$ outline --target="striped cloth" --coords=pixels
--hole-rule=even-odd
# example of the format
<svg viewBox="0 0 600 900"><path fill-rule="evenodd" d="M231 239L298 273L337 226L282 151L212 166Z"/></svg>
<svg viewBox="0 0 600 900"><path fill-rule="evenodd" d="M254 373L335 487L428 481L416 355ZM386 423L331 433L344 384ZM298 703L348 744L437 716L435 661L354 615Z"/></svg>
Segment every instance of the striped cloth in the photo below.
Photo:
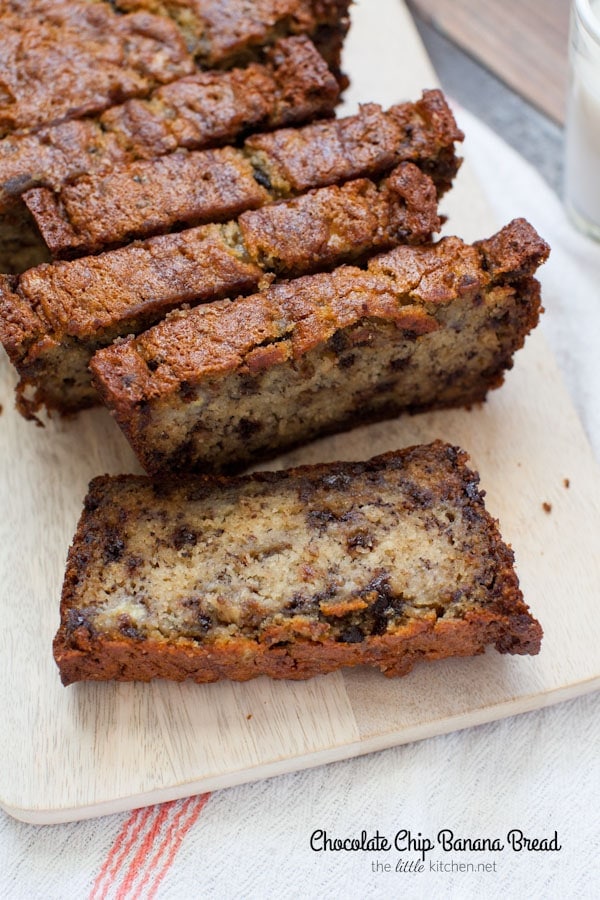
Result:
<svg viewBox="0 0 600 900"><path fill-rule="evenodd" d="M533 713L325 767L86 822L50 827L27 826L0 813L0 900L106 900L216 898L349 898L483 898L487 900L597 898L600 883L598 809L600 778L600 693ZM597 455L600 459L600 290L600 247L580 237L567 225L559 202L529 166L469 115L458 116L469 137L465 150L489 194L500 222L524 214L552 244L554 254L543 272L547 310L542 326L555 349ZM449 827L458 835L476 837L505 836L510 828L519 828L531 836L551 836L557 830L562 848L559 852L486 854L485 861L497 864L491 872L449 873L430 871L414 874L372 869L376 862L397 862L398 854L316 852L310 848L310 833L321 828L336 837L360 836L361 831L391 835L403 827L427 836ZM455 854L458 861L479 862L482 854Z"/></svg>
<svg viewBox="0 0 600 900"><path fill-rule="evenodd" d="M189 830L193 827L210 795L204 794L178 802L174 801L136 810L127 816L113 843L95 880L90 895L90 900L106 900L110 897L154 898L166 874L172 866L179 849Z"/></svg>

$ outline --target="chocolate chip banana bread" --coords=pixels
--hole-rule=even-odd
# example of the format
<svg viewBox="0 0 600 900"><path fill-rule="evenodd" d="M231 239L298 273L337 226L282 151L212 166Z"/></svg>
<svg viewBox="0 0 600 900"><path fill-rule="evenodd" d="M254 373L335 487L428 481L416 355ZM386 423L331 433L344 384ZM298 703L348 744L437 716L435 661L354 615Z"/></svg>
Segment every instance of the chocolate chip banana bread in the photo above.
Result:
<svg viewBox="0 0 600 900"><path fill-rule="evenodd" d="M470 246L452 236L434 245L400 247L372 259L365 270L345 265L332 272L297 279L235 302L225 301L175 313L150 330L97 352L90 365L100 396L113 413L147 472L236 470L318 436L402 413L449 406L464 406L483 400L490 389L500 385L515 353L540 317L540 287L532 275L548 253L548 247L525 220L516 220L493 237Z"/></svg>
<svg viewBox="0 0 600 900"><path fill-rule="evenodd" d="M67 121L29 133L11 134L0 141L0 213L8 210L25 190L42 185L58 190L63 183L85 173L91 174L108 170L136 159L157 157L181 148L202 149L232 142L251 130L277 128L332 114L339 96L339 88L322 57L308 38L299 36L281 40L266 51L262 62L231 70L199 72L158 88L148 99L133 99L112 107L98 117Z"/></svg>
<svg viewBox="0 0 600 900"><path fill-rule="evenodd" d="M53 650L64 685L81 680L141 680L156 678L209 682L224 678L242 681L263 674L276 678L302 679L348 666L370 664L390 676L406 675L417 661L478 654L490 643L501 653L537 654L543 631L523 601L509 548L503 543L496 522L486 513L476 474L467 467L465 452L437 441L361 462L327 464L237 478L197 477L178 482L155 482L136 476L103 477L93 480L68 558L61 605L61 622Z"/></svg>
<svg viewBox="0 0 600 900"><path fill-rule="evenodd" d="M168 311L184 303L194 304L256 291L264 279L326 269L345 260L357 259L402 242L425 242L439 226L436 192L432 180L411 163L403 163L378 184L366 178L316 190L291 200L270 204L258 210L244 213L237 222L205 226L153 239L94 257L42 266L17 277L0 276L0 338L22 378L18 390L19 409L31 417L40 405L71 412L98 400L87 369L92 354L119 336L139 333L161 319Z"/></svg>
<svg viewBox="0 0 600 900"><path fill-rule="evenodd" d="M223 149L172 153L156 159L136 161L105 174L83 176L60 187L56 193L47 188L33 188L22 195L52 255L65 257L90 253L137 238L205 222L221 221L277 199L288 198L312 189L360 177L380 177L405 160L414 163L433 179L439 194L449 188L459 165L453 145L463 137L440 91L425 91L420 102L400 104L385 112L376 103L363 106L357 115L249 137L241 148L227 147Z"/></svg>

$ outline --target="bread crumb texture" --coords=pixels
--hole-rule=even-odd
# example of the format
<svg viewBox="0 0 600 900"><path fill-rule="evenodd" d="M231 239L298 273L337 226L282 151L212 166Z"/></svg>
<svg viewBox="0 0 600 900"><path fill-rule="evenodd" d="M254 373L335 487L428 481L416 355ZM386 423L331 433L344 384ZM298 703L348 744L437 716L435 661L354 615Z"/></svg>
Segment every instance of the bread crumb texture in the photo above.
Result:
<svg viewBox="0 0 600 900"><path fill-rule="evenodd" d="M523 603L510 549L502 542L495 522L485 511L476 473L467 468L462 450L437 442L357 463L338 463L235 478L199 477L180 482L156 482L135 476L105 477L93 481L68 561L55 654L64 683L85 679L148 680L155 677L212 681L222 677L244 680L263 673L282 678L303 678L347 665L368 663L391 675L405 674L418 659L478 653L491 642L503 653L537 653L542 631Z"/></svg>

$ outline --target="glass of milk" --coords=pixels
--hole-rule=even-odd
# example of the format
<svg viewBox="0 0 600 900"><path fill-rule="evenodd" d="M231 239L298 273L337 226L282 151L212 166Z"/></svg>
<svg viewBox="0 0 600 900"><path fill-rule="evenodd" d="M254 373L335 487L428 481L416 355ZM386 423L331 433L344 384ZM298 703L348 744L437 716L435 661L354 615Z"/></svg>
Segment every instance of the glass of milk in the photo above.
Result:
<svg viewBox="0 0 600 900"><path fill-rule="evenodd" d="M600 0L573 0L570 34L570 80L566 132L565 201L569 216L578 229L600 241Z"/></svg>

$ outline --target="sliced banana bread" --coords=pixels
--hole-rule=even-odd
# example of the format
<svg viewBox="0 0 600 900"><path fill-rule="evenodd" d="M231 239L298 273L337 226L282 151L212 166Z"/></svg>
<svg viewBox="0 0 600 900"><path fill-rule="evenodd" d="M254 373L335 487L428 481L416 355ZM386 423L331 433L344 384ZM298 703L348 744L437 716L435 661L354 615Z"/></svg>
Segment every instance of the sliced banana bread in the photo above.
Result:
<svg viewBox="0 0 600 900"><path fill-rule="evenodd" d="M22 378L18 390L19 409L30 417L41 404L64 411L72 411L98 401L87 367L93 352L120 336L138 333L160 320L170 310L185 303L195 304L256 291L262 279L326 269L342 261L357 259L402 242L425 242L439 226L436 192L432 180L411 163L403 163L379 184L366 178L320 189L243 214L238 222L205 226L155 238L94 257L42 266L17 277L0 276L0 338Z"/></svg>
<svg viewBox="0 0 600 900"><path fill-rule="evenodd" d="M235 302L223 301L175 313L137 338L129 338L97 352L90 365L100 396L112 411L145 469L152 475L162 471L222 471L239 469L315 437L407 411L471 404L484 399L488 390L500 385L514 354L539 319L541 289L532 274L548 254L548 246L525 220L516 220L493 237L470 246L453 236L433 245L405 246L371 259L366 270L346 266L329 273L300 278Z"/></svg>
<svg viewBox="0 0 600 900"><path fill-rule="evenodd" d="M403 161L413 162L433 179L439 194L450 187L459 165L453 145L463 137L440 91L425 91L420 102L400 104L385 112L376 103L363 106L357 115L249 137L241 148L225 147L221 149L173 153L154 159L136 161L105 174L85 175L61 186L57 192L42 187L31 189L22 195L52 255L65 257L90 253L131 240L205 222L221 221L277 199L293 197L310 189L335 184L360 177L381 177Z"/></svg>
<svg viewBox="0 0 600 900"><path fill-rule="evenodd" d="M332 114L339 96L339 88L323 59L308 38L299 36L280 40L265 53L265 61L227 71L199 72L160 87L148 99L133 99L108 109L98 117L64 122L26 134L10 134L0 141L0 214L25 191L41 184L56 190L65 182L85 173L105 171L136 159L160 156L179 148L202 149L233 142L241 135L253 130L281 127Z"/></svg>
<svg viewBox="0 0 600 900"><path fill-rule="evenodd" d="M437 441L375 458L367 462L333 463L238 478L198 477L179 482L155 482L136 476L103 477L93 480L68 558L61 605L61 623L53 647L64 685L81 680L148 680L155 678L209 682L224 678L246 680L262 674L277 678L301 679L359 663L377 667L389 676L406 675L418 660L479 654L491 643L502 653L537 654L543 632L523 601L509 548L503 543L495 521L486 513L476 474L467 467L465 452Z"/></svg>

